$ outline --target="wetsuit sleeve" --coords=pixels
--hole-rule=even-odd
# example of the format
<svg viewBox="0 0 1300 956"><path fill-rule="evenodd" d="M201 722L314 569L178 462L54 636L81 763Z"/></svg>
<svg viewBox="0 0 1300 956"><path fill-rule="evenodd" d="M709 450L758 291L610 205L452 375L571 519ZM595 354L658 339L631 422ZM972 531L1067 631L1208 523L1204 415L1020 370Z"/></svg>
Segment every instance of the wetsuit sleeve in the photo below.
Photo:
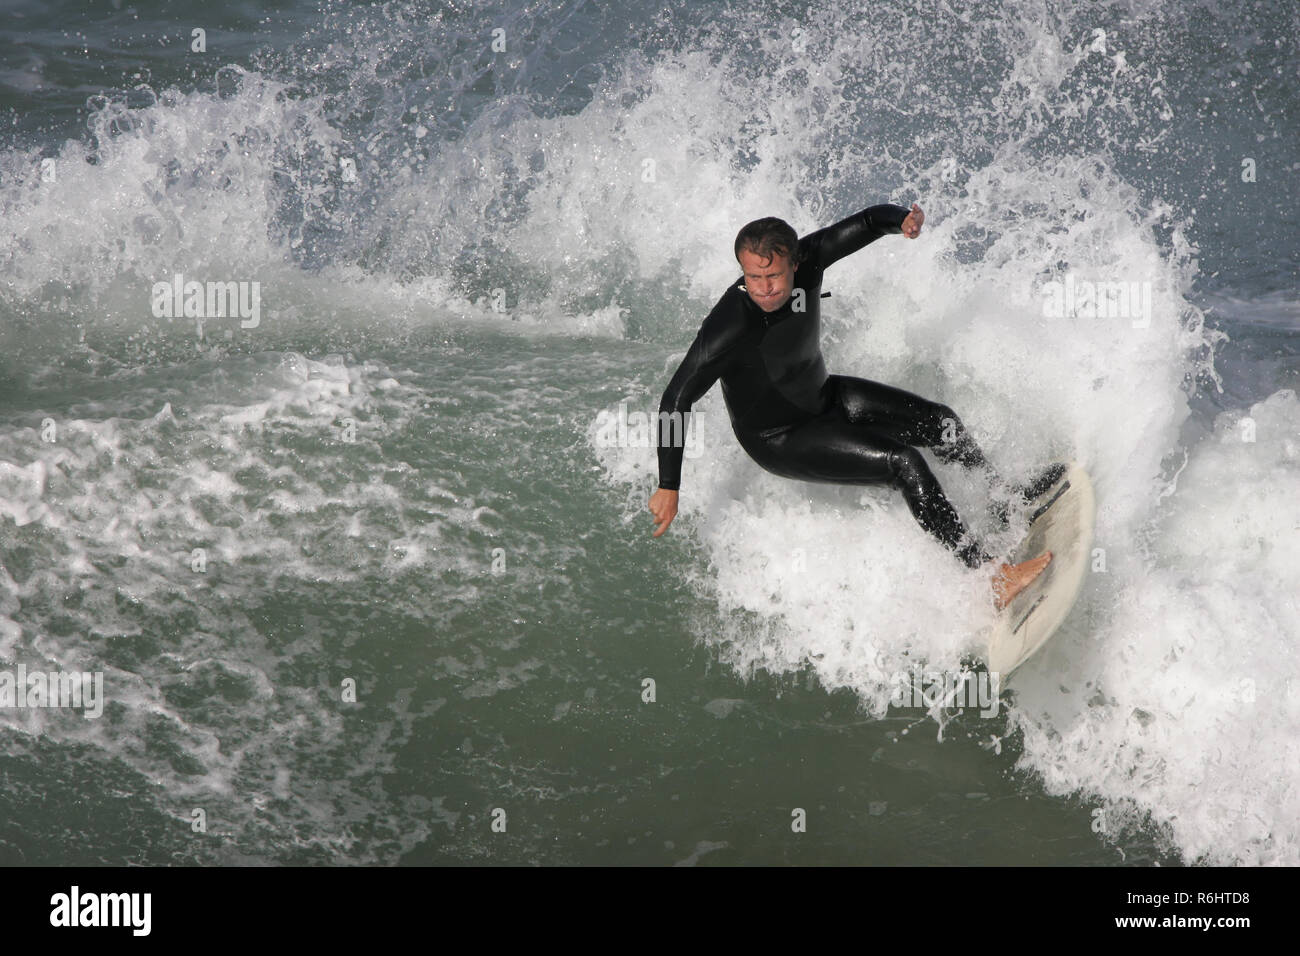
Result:
<svg viewBox="0 0 1300 956"><path fill-rule="evenodd" d="M882 204L868 208L832 225L807 235L800 242L804 262L810 262L823 269L842 258L862 248L885 234L900 234L902 223L911 210L892 204Z"/></svg>
<svg viewBox="0 0 1300 956"><path fill-rule="evenodd" d="M660 488L679 491L687 417L692 407L712 386L727 367L743 332L743 314L734 300L736 289L732 288L725 294L702 324L695 339L662 396L657 425L657 439Z"/></svg>

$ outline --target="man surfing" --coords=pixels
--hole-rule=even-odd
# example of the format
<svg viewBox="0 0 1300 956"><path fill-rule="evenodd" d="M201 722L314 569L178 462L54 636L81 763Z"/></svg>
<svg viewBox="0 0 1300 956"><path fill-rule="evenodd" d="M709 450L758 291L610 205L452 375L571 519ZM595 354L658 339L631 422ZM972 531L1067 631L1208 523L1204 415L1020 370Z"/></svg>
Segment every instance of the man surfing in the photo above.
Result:
<svg viewBox="0 0 1300 956"><path fill-rule="evenodd" d="M985 469L991 483L997 480L993 469L952 409L903 390L864 379L827 373L820 347L820 291L825 268L888 233L917 238L925 217L915 202L910 210L891 204L876 205L800 239L787 222L771 217L750 222L739 231L733 248L744 275L726 290L707 318L661 398L658 432L659 487L647 504L657 524L653 537L661 536L677 515L686 418L691 408L720 378L733 431L742 447L763 468L778 475L806 481L857 484L887 484L899 489L918 523L972 568L997 561L970 536L918 449L929 448L942 460ZM1049 564L1050 550L1020 564L999 563L992 580L996 608L1001 610ZM1056 464L1027 486L1015 489L1026 502L1057 480L1064 468Z"/></svg>

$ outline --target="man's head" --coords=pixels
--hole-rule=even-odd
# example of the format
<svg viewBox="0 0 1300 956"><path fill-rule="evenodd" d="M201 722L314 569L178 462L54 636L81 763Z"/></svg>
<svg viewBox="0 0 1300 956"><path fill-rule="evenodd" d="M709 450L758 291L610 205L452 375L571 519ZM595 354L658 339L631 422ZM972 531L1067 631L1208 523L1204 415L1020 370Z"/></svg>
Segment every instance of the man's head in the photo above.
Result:
<svg viewBox="0 0 1300 956"><path fill-rule="evenodd" d="M735 255L743 270L746 291L754 302L766 312L774 311L784 305L792 295L794 274L797 265L798 239L794 229L781 219L770 217L750 222L741 229L735 241Z"/></svg>

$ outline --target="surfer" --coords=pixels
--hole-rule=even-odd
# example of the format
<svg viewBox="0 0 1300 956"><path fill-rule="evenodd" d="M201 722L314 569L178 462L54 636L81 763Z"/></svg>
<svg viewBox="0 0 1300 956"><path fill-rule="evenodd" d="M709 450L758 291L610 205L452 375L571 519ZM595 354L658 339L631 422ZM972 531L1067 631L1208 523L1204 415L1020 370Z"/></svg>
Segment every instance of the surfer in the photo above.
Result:
<svg viewBox="0 0 1300 956"><path fill-rule="evenodd" d="M918 523L972 568L995 561L968 532L919 451L928 447L941 459L984 469L991 483L998 478L953 409L900 389L856 377L827 374L820 346L820 293L824 269L887 233L917 238L925 217L915 202L910 210L891 204L876 205L800 239L789 224L772 217L752 221L740 230L733 249L744 274L726 290L707 318L662 396L658 429L659 487L647 505L656 522L655 538L664 533L677 514L686 419L691 408L719 379L735 437L748 454L764 469L795 480L852 484L887 484L899 489ZM996 607L1001 610L1048 565L1051 551L1016 565L1001 563L992 576ZM1062 467L1056 465L1029 485L1013 490L1027 501L1057 479Z"/></svg>

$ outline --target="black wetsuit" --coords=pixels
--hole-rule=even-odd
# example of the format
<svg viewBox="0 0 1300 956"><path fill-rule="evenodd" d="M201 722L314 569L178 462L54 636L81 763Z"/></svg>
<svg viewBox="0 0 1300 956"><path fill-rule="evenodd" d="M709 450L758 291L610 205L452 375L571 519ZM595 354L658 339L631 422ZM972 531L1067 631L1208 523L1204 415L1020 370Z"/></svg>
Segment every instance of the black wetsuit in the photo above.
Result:
<svg viewBox="0 0 1300 956"><path fill-rule="evenodd" d="M674 435L671 413L680 413L678 429L684 427L686 414L719 378L735 436L747 453L767 471L806 481L857 484L889 483L900 490L917 521L972 567L993 559L969 535L916 446L931 448L942 460L989 468L985 458L952 409L897 388L850 376L828 375L820 348L820 304L823 270L885 234L898 234L909 210L889 204L872 207L801 238L791 298L779 309L766 313L745 292L743 277L728 288L706 319L664 394L660 405L658 455L661 488L679 489L683 452L681 431Z"/></svg>

